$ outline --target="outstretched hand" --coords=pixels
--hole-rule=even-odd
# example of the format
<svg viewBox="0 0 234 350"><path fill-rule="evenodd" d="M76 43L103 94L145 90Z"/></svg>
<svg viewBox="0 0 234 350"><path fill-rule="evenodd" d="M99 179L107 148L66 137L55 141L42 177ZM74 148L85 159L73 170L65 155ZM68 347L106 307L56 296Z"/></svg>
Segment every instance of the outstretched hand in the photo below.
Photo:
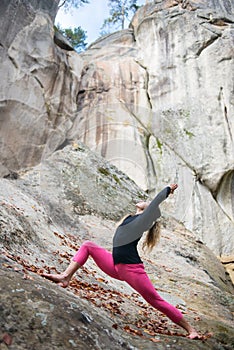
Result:
<svg viewBox="0 0 234 350"><path fill-rule="evenodd" d="M177 184L170 184L169 188L170 187L171 188L171 192L169 193L173 194L175 190L178 186Z"/></svg>

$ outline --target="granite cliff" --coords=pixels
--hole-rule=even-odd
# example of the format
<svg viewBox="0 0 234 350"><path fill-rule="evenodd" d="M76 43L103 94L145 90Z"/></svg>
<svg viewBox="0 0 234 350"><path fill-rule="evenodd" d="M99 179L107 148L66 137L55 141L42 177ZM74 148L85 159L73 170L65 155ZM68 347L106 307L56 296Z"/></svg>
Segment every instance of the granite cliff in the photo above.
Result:
<svg viewBox="0 0 234 350"><path fill-rule="evenodd" d="M0 4L0 77L0 133L1 137L0 192L1 298L0 349L107 349L110 343L113 349L187 349L232 349L234 345L233 332L233 296L234 215L233 82L233 41L234 3L228 0L185 1L177 0L151 1L136 13L128 29L98 39L82 54L66 50L55 37L54 24L59 1L3 0ZM170 182L178 182L179 190L163 206L163 226L161 242L150 256L143 256L149 275L159 292L183 311L205 336L203 342L192 342L185 338L179 329L149 307L125 285L107 278L89 261L68 290L62 290L39 276L41 271L61 271L84 239L94 240L109 249L117 220L126 213L134 210L134 202L151 196ZM218 259L225 263L226 271Z"/></svg>
<svg viewBox="0 0 234 350"><path fill-rule="evenodd" d="M29 2L5 1L1 2L1 19L2 25L0 53L2 62L1 67L1 175L5 176L20 169L35 165L58 149L79 139L127 174L141 187L150 193L161 188L167 182L178 182L180 186L179 194L175 202L173 215L181 221L219 256L232 256L234 249L233 226L234 211L233 148L233 46L233 3L229 1L188 1L170 0L151 2L137 12L128 29L97 40L86 52L80 55L73 51L66 51L54 44L53 20L56 14L56 1Z"/></svg>

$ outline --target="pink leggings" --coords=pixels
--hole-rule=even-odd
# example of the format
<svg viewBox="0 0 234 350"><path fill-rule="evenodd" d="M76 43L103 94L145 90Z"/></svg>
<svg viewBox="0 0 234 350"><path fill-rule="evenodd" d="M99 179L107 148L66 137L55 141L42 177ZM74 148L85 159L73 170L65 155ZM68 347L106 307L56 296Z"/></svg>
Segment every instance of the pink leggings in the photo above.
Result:
<svg viewBox="0 0 234 350"><path fill-rule="evenodd" d="M86 241L80 248L73 258L73 261L77 262L80 266L84 265L87 260L89 256L91 256L99 268L108 275L116 279L120 280L125 281L143 297L147 302L160 311L168 316L173 322L177 323L181 320L183 316L181 312L175 307L164 300L160 296L155 289L145 271L143 264L118 264L114 265L113 258L112 254L106 250L92 242Z"/></svg>

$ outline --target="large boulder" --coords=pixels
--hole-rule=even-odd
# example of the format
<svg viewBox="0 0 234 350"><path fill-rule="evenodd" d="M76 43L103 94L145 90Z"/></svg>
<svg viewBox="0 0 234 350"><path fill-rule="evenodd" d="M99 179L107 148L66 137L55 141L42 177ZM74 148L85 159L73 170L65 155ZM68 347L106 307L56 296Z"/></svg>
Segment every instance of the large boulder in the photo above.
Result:
<svg viewBox="0 0 234 350"><path fill-rule="evenodd" d="M134 201L147 196L124 174L80 143L56 152L40 166L23 173L16 180L0 179L0 229L1 269L0 289L1 293L0 322L0 345L4 350L8 347L17 350L38 349L105 349L110 347L114 349L152 349L155 341L157 349L165 350L169 347L178 350L189 348L193 350L231 350L233 346L232 310L233 306L233 286L221 263L210 250L200 242L196 242L195 235L171 217L167 210L172 203L172 198L168 198L161 208L163 216L161 242L150 255L143 252L140 245L140 252L147 272L152 282L164 298L179 308L196 328L204 335L204 342L185 339L185 333L159 312L151 307L124 282L112 279L99 270L91 258L83 268L77 272L69 288L65 290L39 276L44 271L61 271L66 268L71 258L84 240L91 240L111 251L113 235L118 217L134 210ZM214 333L211 338L207 332Z"/></svg>
<svg viewBox="0 0 234 350"><path fill-rule="evenodd" d="M0 12L2 27L0 39L0 57L1 61L0 72L1 79L0 92L0 120L1 124L0 133L0 147L1 151L0 160L0 176L6 176L11 172L40 163L43 153L45 154L45 147L52 152L65 141L66 133L72 125L76 109L76 97L78 83L83 65L76 52L61 50L54 42L54 31L53 20L56 14L58 1L12 1L1 1Z"/></svg>
<svg viewBox="0 0 234 350"><path fill-rule="evenodd" d="M41 1L19 2L13 0L9 2L3 1L1 16L15 15L13 34L8 36L6 20L1 38L0 54L2 62L0 72L2 80L0 89L1 137L1 163L0 171L2 176L15 177L18 170L38 164L57 149L79 139L110 161L134 180L139 186L150 194L162 187L164 183L179 182L178 195L169 211L218 255L233 256L234 250L233 221L234 217L233 124L233 69L233 4L229 1L188 1L170 0L150 2L136 13L128 29L104 37L93 43L87 51L81 55L71 51L67 52L55 45L54 40L53 19L57 10L56 3ZM28 17L21 21L26 12ZM31 10L25 12L27 5Z"/></svg>

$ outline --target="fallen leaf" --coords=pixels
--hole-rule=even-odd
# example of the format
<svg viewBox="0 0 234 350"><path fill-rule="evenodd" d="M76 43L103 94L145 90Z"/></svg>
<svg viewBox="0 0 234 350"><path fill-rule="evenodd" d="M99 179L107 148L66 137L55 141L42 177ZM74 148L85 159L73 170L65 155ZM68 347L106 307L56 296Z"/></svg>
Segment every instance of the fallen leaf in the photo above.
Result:
<svg viewBox="0 0 234 350"><path fill-rule="evenodd" d="M155 342L160 342L161 340L154 338L150 338L151 341L157 343Z"/></svg>
<svg viewBox="0 0 234 350"><path fill-rule="evenodd" d="M32 276L29 276L29 275L25 273L23 277L23 279L28 280L34 280Z"/></svg>
<svg viewBox="0 0 234 350"><path fill-rule="evenodd" d="M209 338L213 336L213 333L209 332L204 333L206 334L201 335L199 339L201 339L203 342Z"/></svg>
<svg viewBox="0 0 234 350"><path fill-rule="evenodd" d="M108 283L105 279L101 278L100 278L95 279L99 282Z"/></svg>
<svg viewBox="0 0 234 350"><path fill-rule="evenodd" d="M12 266L8 264L4 263L3 262L2 266L8 268L12 268Z"/></svg>
<svg viewBox="0 0 234 350"><path fill-rule="evenodd" d="M10 346L12 343L12 338L8 333L4 333L2 337L2 341L8 346Z"/></svg>

